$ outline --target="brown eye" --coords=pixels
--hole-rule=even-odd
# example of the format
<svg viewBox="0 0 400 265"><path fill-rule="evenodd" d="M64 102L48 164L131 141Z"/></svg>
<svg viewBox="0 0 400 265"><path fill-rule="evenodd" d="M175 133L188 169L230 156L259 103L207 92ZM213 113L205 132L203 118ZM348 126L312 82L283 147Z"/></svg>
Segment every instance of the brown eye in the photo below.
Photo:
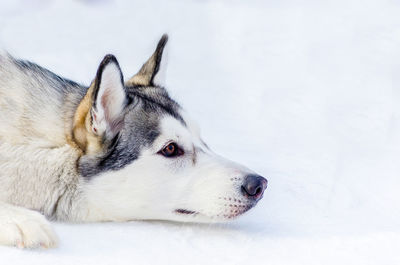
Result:
<svg viewBox="0 0 400 265"><path fill-rule="evenodd" d="M182 153L184 153L182 149L180 149L176 143L170 143L162 149L159 153L166 157L170 157L168 158L179 156L184 154Z"/></svg>

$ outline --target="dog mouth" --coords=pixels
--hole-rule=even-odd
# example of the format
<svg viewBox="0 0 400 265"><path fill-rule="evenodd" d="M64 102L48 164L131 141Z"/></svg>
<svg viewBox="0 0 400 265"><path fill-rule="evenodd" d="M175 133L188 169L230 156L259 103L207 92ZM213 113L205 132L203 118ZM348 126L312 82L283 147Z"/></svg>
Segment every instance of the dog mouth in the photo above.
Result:
<svg viewBox="0 0 400 265"><path fill-rule="evenodd" d="M197 215L198 213L198 212L190 210L184 209L177 209L173 212L184 215Z"/></svg>
<svg viewBox="0 0 400 265"><path fill-rule="evenodd" d="M226 207L224 211L219 214L210 216L208 217L219 219L231 220L236 218L242 215L251 209L257 204L255 203L251 203L253 204L225 204L224 206ZM196 211L181 208L173 210L175 213L181 215L192 216L194 217L200 215L200 213Z"/></svg>

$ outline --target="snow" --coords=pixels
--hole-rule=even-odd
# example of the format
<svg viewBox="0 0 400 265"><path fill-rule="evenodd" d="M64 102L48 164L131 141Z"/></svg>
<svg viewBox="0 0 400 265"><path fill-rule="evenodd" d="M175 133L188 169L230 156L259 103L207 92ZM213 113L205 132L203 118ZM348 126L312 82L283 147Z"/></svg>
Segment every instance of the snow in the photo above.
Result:
<svg viewBox="0 0 400 265"><path fill-rule="evenodd" d="M140 1L87 0L83 1L10 0L0 2L0 42L12 55L34 61L65 77L87 84L91 81L103 56L108 53L116 54L126 78L135 73L153 50L159 37L166 31L170 36L167 81L170 92L201 125L203 137L216 152L246 165L269 179L269 186L263 199L256 208L241 218L226 224L201 225L164 222L144 222L88 224L53 224L61 242L57 249L24 251L0 246L0 264L279 264L400 264L399 246L400 242L400 31L400 3L394 0L280 1L198 0Z"/></svg>

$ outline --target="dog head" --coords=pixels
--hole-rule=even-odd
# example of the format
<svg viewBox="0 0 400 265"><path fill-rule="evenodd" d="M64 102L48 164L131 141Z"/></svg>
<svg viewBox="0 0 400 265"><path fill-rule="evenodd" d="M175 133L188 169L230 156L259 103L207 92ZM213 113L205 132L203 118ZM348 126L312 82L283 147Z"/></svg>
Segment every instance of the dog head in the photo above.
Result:
<svg viewBox="0 0 400 265"><path fill-rule="evenodd" d="M79 172L85 180L84 192L90 211L88 219L105 220L158 219L167 220L202 222L219 221L233 218L242 214L254 206L260 200L267 185L267 180L245 167L218 156L205 143L201 138L199 128L176 102L170 98L162 82L162 77L165 70L163 53L168 37L163 35L154 53L137 74L125 82L117 60L111 55L107 55L100 64L96 77L75 113L73 134L75 142L84 152L78 163Z"/></svg>

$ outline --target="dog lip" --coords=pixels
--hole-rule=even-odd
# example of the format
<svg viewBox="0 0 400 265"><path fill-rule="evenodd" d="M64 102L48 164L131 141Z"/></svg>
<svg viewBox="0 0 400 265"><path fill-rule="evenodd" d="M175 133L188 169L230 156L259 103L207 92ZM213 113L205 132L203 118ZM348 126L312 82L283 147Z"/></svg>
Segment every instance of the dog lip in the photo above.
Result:
<svg viewBox="0 0 400 265"><path fill-rule="evenodd" d="M238 207L231 208L230 213L229 213L222 215L224 218L229 219L233 219L238 217L242 215L254 207L257 203L255 202L253 203L252 203Z"/></svg>
<svg viewBox="0 0 400 265"><path fill-rule="evenodd" d="M197 212L185 209L177 209L173 212L180 214L192 215L197 214Z"/></svg>
<svg viewBox="0 0 400 265"><path fill-rule="evenodd" d="M228 208L225 208L225 212L218 215L218 217L222 217L229 220L234 219L242 215L257 205L257 201L251 201L242 203L236 205L234 201L232 204L227 204L223 205Z"/></svg>

